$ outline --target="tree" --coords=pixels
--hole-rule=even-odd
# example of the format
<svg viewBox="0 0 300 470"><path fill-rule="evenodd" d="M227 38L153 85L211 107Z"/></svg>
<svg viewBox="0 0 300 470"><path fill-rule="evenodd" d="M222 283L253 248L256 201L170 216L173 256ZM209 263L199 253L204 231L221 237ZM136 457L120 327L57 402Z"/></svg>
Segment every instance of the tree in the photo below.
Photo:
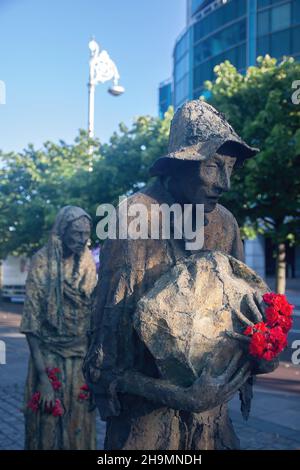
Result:
<svg viewBox="0 0 300 470"><path fill-rule="evenodd" d="M69 145L62 141L58 143L46 142L41 149L37 150L31 145L21 153L0 153L0 235L1 239L0 252L0 259L5 257L8 253L30 255L45 243L57 212L63 206L69 204L82 206L95 219L97 206L101 203L118 203L118 197L133 192L146 183L149 178L147 170L148 165L166 151L172 109L170 109L163 120L147 116L137 118L130 130L124 124L120 124L118 133L114 133L108 144L100 145L98 140L89 139L86 132L81 130L73 144ZM94 171L89 173L89 148L93 146L93 155Z"/></svg>
<svg viewBox="0 0 300 470"><path fill-rule="evenodd" d="M87 171L89 162L87 148L91 143L87 137L85 132L81 131L72 146L62 141L57 144L47 141L40 150L36 150L32 144L22 152L18 153L13 152L6 154L1 153L0 211L1 215L0 224L0 234L1 238L0 257L5 257L8 253L19 254L25 254L32 253L44 243L54 219L56 213L59 208L67 203L68 196L65 191L66 182L71 179L74 174L83 168Z"/></svg>
<svg viewBox="0 0 300 470"><path fill-rule="evenodd" d="M291 58L286 58L280 63L268 56L257 58L257 65L248 68L245 75L238 73L235 67L227 61L215 67L216 78L215 82L206 82L205 86L211 93L210 103L223 112L236 130L248 143L260 148L261 152L254 158L247 161L241 171L233 177L232 191L225 198L227 206L233 207L239 222L243 227L245 235L260 233L272 238L277 247L276 289L283 294L285 290L285 243L299 243L300 216L300 106L293 103L291 98L294 91L292 85L300 76L300 65Z"/></svg>

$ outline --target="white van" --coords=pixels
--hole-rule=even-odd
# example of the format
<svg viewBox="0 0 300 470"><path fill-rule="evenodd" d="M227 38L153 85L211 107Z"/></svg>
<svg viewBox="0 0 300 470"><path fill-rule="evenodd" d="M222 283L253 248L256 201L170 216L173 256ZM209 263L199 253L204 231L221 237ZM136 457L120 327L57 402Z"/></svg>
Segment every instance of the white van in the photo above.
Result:
<svg viewBox="0 0 300 470"><path fill-rule="evenodd" d="M25 285L29 267L30 262L29 258L24 257L20 256L16 256L8 255L6 259L1 262L0 272L1 286L1 296L3 299L10 300L14 302L23 302L25 297Z"/></svg>

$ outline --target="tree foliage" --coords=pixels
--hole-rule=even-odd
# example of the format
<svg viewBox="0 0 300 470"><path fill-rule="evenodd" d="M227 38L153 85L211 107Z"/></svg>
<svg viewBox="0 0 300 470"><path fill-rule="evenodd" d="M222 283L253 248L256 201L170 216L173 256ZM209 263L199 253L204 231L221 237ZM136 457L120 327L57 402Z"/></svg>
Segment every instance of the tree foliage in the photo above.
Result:
<svg viewBox="0 0 300 470"><path fill-rule="evenodd" d="M291 58L286 58L278 64L276 59L266 56L257 58L257 65L249 67L245 75L240 74L233 65L227 61L214 68L217 76L215 82L206 82L206 87L211 93L210 102L227 116L229 121L246 142L260 148L261 152L254 158L247 161L242 169L234 176L231 192L225 197L226 203L238 217L240 224L244 226L244 234L262 233L273 238L274 242L296 241L300 226L300 106L293 103L291 98L293 92L292 83L300 77L300 65Z"/></svg>
<svg viewBox="0 0 300 470"><path fill-rule="evenodd" d="M134 191L146 183L149 177L147 169L151 162L166 152L172 109L170 109L163 120L147 116L138 117L130 130L123 124L119 124L119 133L114 133L109 142L101 145L98 140L89 139L85 131L80 131L73 144L46 142L41 149L36 150L32 144L21 152L0 153L0 237L1 241L0 258L5 257L8 253L21 254L31 254L44 244L57 212L62 206L70 204L82 206L95 220L96 208L100 203L118 203L118 197ZM88 151L93 148L93 172L89 171L90 156Z"/></svg>

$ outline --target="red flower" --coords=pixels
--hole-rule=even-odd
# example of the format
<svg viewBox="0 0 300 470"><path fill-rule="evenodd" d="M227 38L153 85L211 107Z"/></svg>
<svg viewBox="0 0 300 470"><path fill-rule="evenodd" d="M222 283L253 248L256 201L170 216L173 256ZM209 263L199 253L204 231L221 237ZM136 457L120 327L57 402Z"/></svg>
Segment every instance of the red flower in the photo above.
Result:
<svg viewBox="0 0 300 470"><path fill-rule="evenodd" d="M61 373L61 372L59 368L52 368L52 369L47 367L46 370L46 372L54 390L58 390L61 388L62 384L58 379L56 375Z"/></svg>
<svg viewBox="0 0 300 470"><path fill-rule="evenodd" d="M272 292L268 292L263 295L263 299L265 303L269 304L273 304L272 303L274 299L277 295L277 294Z"/></svg>
<svg viewBox="0 0 300 470"><path fill-rule="evenodd" d="M293 311L294 306L289 304L285 296L283 295L272 293L266 293L263 297L264 302L269 306L266 309L266 322L260 322L252 326L249 326L245 329L244 334L251 337L249 348L249 353L252 355L269 361L280 354L287 345L287 334L292 325L292 320L291 316Z"/></svg>
<svg viewBox="0 0 300 470"><path fill-rule="evenodd" d="M90 394L89 389L87 384L84 384L84 385L80 387L80 391L77 397L78 400L80 401L84 401L89 399L90 398Z"/></svg>
<svg viewBox="0 0 300 470"><path fill-rule="evenodd" d="M291 316L287 316L279 312L272 307L267 307L266 311L264 312L266 313L267 325L271 327L277 326L281 326L284 332L287 333L291 329L293 322Z"/></svg>
<svg viewBox="0 0 300 470"><path fill-rule="evenodd" d="M277 326L273 328L266 328L266 331L255 331L252 335L250 344L249 349L250 354L257 357L262 358L266 360L271 360L279 354L287 345L287 337L286 335L280 326Z"/></svg>
<svg viewBox="0 0 300 470"><path fill-rule="evenodd" d="M252 326L248 326L244 332L245 335L250 336L254 334L256 332L263 332L267 331L267 327L265 323L264 322L260 322Z"/></svg>
<svg viewBox="0 0 300 470"><path fill-rule="evenodd" d="M285 295L272 293L268 293L263 295L263 298L264 302L270 306L279 313L283 315L289 316L292 315L294 307L291 303L290 305Z"/></svg>
<svg viewBox="0 0 300 470"><path fill-rule="evenodd" d="M40 403L40 399L41 395L40 392L35 392L32 396L27 405L27 407L31 409L32 411L36 413L38 411Z"/></svg>
<svg viewBox="0 0 300 470"><path fill-rule="evenodd" d="M62 416L64 412L61 402L59 399L56 399L54 405L48 405L48 403L46 403L45 408L45 412L49 414L51 414L55 417Z"/></svg>
<svg viewBox="0 0 300 470"><path fill-rule="evenodd" d="M64 411L61 403L59 399L56 399L55 402L55 404L52 411L52 415L56 417L61 416L64 414Z"/></svg>
<svg viewBox="0 0 300 470"><path fill-rule="evenodd" d="M79 388L81 389L79 390L89 391L89 388L87 384L85 384Z"/></svg>

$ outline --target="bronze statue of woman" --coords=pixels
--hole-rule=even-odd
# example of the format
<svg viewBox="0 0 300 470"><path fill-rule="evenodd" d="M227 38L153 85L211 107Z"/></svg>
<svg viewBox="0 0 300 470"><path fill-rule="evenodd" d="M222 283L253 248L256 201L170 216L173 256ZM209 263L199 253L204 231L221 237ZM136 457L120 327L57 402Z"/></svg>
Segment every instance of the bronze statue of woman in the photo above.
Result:
<svg viewBox="0 0 300 470"><path fill-rule="evenodd" d="M26 286L26 297L20 331L25 334L30 348L30 356L27 380L25 388L25 449L94 449L96 445L95 414L92 408L88 391L82 372L82 363L88 347L88 333L90 326L92 296L96 282L96 270L94 261L87 245L91 230L91 218L83 209L73 206L65 206L59 212L47 244L33 256Z"/></svg>

